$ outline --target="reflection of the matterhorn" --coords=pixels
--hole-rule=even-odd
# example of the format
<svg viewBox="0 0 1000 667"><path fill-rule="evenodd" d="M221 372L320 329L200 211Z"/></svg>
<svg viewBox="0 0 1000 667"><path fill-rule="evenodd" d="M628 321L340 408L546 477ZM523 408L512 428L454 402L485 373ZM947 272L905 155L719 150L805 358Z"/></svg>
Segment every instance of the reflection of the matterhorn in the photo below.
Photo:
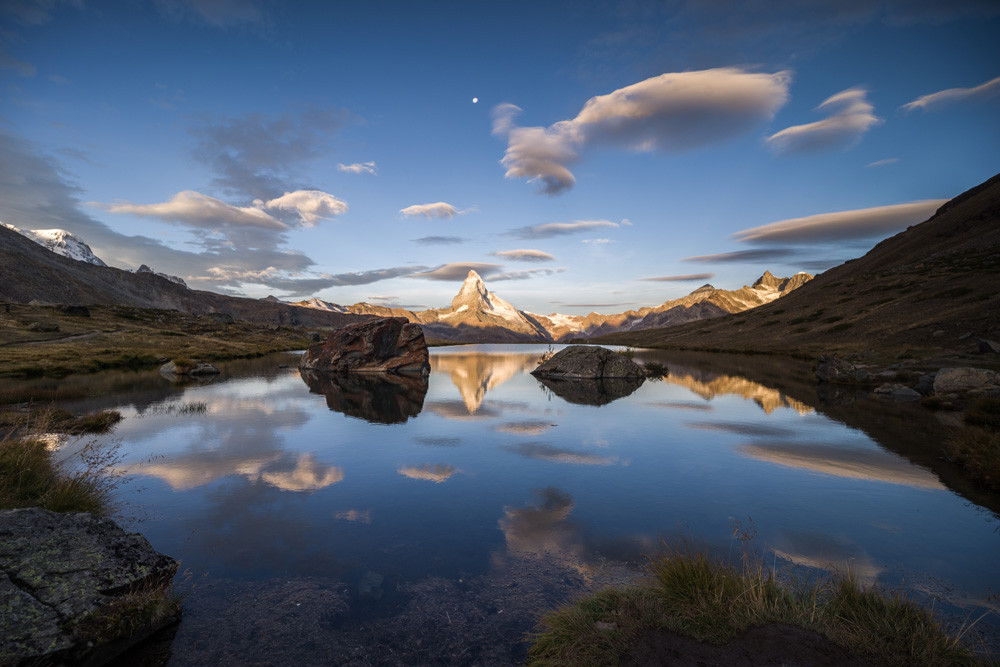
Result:
<svg viewBox="0 0 1000 667"><path fill-rule="evenodd" d="M415 417L421 412L428 387L427 377L386 373L349 373L345 374L323 373L305 370L299 372L312 393L324 394L329 409L374 423L392 424L405 422L411 417Z"/></svg>
<svg viewBox="0 0 1000 667"><path fill-rule="evenodd" d="M814 412L813 408L790 397L781 392L740 376L732 376L709 372L698 369L677 367L671 363L669 375L663 378L666 382L684 387L701 397L710 400L719 395L736 395L755 402L768 414L779 408L788 407L803 415Z"/></svg>
<svg viewBox="0 0 1000 667"><path fill-rule="evenodd" d="M469 414L475 414L480 408L488 390L494 389L524 371L534 369L538 362L538 354L446 353L431 355L430 360L432 372L448 373L454 385L458 388Z"/></svg>
<svg viewBox="0 0 1000 667"><path fill-rule="evenodd" d="M577 378L567 379L543 377L535 378L555 394L567 402L582 405L602 406L630 395L643 384L645 378L608 378L586 379Z"/></svg>

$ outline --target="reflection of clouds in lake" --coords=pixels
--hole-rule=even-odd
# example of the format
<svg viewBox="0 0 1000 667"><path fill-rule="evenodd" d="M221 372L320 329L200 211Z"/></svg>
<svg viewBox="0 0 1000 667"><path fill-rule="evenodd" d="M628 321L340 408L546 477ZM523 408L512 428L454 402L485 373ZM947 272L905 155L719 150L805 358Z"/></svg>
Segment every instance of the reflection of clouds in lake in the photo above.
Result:
<svg viewBox="0 0 1000 667"><path fill-rule="evenodd" d="M556 425L547 421L537 421L527 420L518 422L509 422L494 426L494 430L499 432L525 436L532 435L539 435Z"/></svg>
<svg viewBox="0 0 1000 667"><path fill-rule="evenodd" d="M772 444L747 444L739 447L738 452L747 457L792 468L802 469L834 476L883 482L925 489L941 490L946 489L936 475L898 456L879 450L867 450L839 445L803 443L776 443Z"/></svg>
<svg viewBox="0 0 1000 667"><path fill-rule="evenodd" d="M261 472L259 478L266 483L287 491L313 491L333 484L342 481L344 477L344 472L342 468L323 465L318 462L312 454L302 453L298 455L295 468L290 471L270 470Z"/></svg>
<svg viewBox="0 0 1000 667"><path fill-rule="evenodd" d="M515 445L504 445L503 449L524 457L558 463L566 463L582 465L599 465L604 466L617 465L619 461L618 457L602 457L587 453L574 450L561 448L543 443L519 443Z"/></svg>
<svg viewBox="0 0 1000 667"><path fill-rule="evenodd" d="M708 411L713 411L714 407L707 403L699 403L680 401L675 402L649 402L645 404L654 407L660 407L670 409L685 410Z"/></svg>
<svg viewBox="0 0 1000 667"><path fill-rule="evenodd" d="M458 389L468 413L475 414L480 408L487 392L503 384L524 371L534 369L537 364L538 354L494 354L472 353L449 353L445 354L431 354L430 359L432 372L449 374L453 383Z"/></svg>
<svg viewBox="0 0 1000 667"><path fill-rule="evenodd" d="M448 419L461 420L476 420L491 419L500 416L501 412L489 406L479 406L475 412L470 412L463 402L455 400L456 401L436 401L425 405L425 408L437 415Z"/></svg>
<svg viewBox="0 0 1000 667"><path fill-rule="evenodd" d="M427 436L429 437L418 437L414 438L415 441L423 445L430 446L438 446L449 447L461 445L461 438L445 436L433 437Z"/></svg>
<svg viewBox="0 0 1000 667"><path fill-rule="evenodd" d="M690 422L683 425L688 428L706 430L721 431L743 436L773 438L787 438L796 434L796 430L774 426L742 422Z"/></svg>
<svg viewBox="0 0 1000 667"><path fill-rule="evenodd" d="M742 377L715 374L710 372L677 367L670 364L670 374L663 379L668 383L684 387L708 401L719 395L736 395L755 402L768 414L779 408L788 407L803 415L813 413L814 409L806 404L792 398L779 391Z"/></svg>
<svg viewBox="0 0 1000 667"><path fill-rule="evenodd" d="M414 479L431 481L437 483L441 483L448 480L452 476L460 471L450 465L444 464L424 464L420 466L405 466L401 467L396 471L401 475Z"/></svg>
<svg viewBox="0 0 1000 667"><path fill-rule="evenodd" d="M783 534L778 540L778 548L773 549L774 555L799 565L844 574L849 572L868 580L875 580L884 569L873 561L864 549L843 536L813 533L796 532Z"/></svg>
<svg viewBox="0 0 1000 667"><path fill-rule="evenodd" d="M498 523L504 534L509 552L522 555L559 554L578 562L583 549L578 534L578 526L568 518L574 506L572 496L558 488L550 487L534 491L539 498L538 504L522 507L504 507L504 516Z"/></svg>
<svg viewBox="0 0 1000 667"><path fill-rule="evenodd" d="M361 510L355 509L334 512L334 519L358 523L371 524L372 522L371 509Z"/></svg>

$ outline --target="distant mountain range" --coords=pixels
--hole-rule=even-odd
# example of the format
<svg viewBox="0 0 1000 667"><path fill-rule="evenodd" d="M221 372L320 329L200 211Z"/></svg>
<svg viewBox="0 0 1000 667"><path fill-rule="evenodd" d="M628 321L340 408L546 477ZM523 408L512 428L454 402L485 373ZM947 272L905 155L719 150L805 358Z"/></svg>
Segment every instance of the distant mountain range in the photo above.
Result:
<svg viewBox="0 0 1000 667"><path fill-rule="evenodd" d="M767 271L753 285L732 291L704 285L686 296L655 306L613 314L566 315L560 314L540 315L523 311L487 289L484 280L471 270L448 308L414 311L362 303L344 306L315 298L288 304L272 296L257 301L189 289L181 278L152 271L146 264L133 273L106 266L82 240L62 230L21 230L6 224L0 228L0 239L13 238L14 232L38 245L4 242L10 252L0 256L0 299L24 302L100 304L116 304L175 309L198 314L218 312L250 321L332 327L373 316L404 317L423 326L427 338L459 342L562 342L617 332L669 326L740 312L770 302L800 287L814 276L802 272L789 278L777 278Z"/></svg>
<svg viewBox="0 0 1000 667"><path fill-rule="evenodd" d="M609 333L663 327L735 313L768 303L796 289L814 277L802 272L789 278L779 278L766 271L753 285L736 290L722 290L706 284L684 297L666 302L658 306L612 314L591 313L585 316L556 314L541 315L521 310L487 289L484 280L474 271L470 271L449 308L417 311L361 303L345 306L314 298L297 302L293 305L330 312L402 317L421 324L429 337L443 340L473 342L523 342L527 341L560 342L597 336Z"/></svg>
<svg viewBox="0 0 1000 667"><path fill-rule="evenodd" d="M1000 341L1000 174L943 204L930 219L882 241L863 256L830 269L776 303L708 321L662 329L614 333L600 339L601 343L632 345L814 353L833 350L871 355L875 350L890 350L905 358L921 358L934 354L969 354L981 346L976 339Z"/></svg>

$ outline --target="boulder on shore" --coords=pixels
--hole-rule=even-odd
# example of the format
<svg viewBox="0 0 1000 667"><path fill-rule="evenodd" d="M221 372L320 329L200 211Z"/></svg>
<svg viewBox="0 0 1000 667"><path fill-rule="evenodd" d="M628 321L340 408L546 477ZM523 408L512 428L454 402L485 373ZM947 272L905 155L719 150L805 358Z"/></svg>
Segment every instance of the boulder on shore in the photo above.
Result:
<svg viewBox="0 0 1000 667"><path fill-rule="evenodd" d="M986 369L967 367L941 368L934 377L933 386L934 393L940 395L948 394L981 393L994 392L1000 389L1000 373Z"/></svg>
<svg viewBox="0 0 1000 667"><path fill-rule="evenodd" d="M575 378L586 379L609 378L644 378L646 374L643 368L624 355L598 346L575 345L565 348L538 366L531 374L541 377L571 379Z"/></svg>
<svg viewBox="0 0 1000 667"><path fill-rule="evenodd" d="M848 361L833 356L821 355L818 360L815 370L815 374L820 381L835 384L847 384L851 385L864 384L871 382L870 374L866 368L858 366Z"/></svg>
<svg viewBox="0 0 1000 667"><path fill-rule="evenodd" d="M179 609L169 590L178 562L154 550L142 535L126 532L111 520L86 513L58 513L38 508L0 510L0 664L103 664L161 628L179 619Z"/></svg>
<svg viewBox="0 0 1000 667"><path fill-rule="evenodd" d="M168 375L188 375L192 376L213 375L220 374L219 368L207 362L198 362L191 365L184 363L179 364L175 361L171 361L161 366L160 370L161 374Z"/></svg>
<svg viewBox="0 0 1000 667"><path fill-rule="evenodd" d="M430 371L429 355L422 328L402 317L375 319L347 326L332 332L325 341L309 346L299 364L299 369L341 373L400 373L427 376Z"/></svg>

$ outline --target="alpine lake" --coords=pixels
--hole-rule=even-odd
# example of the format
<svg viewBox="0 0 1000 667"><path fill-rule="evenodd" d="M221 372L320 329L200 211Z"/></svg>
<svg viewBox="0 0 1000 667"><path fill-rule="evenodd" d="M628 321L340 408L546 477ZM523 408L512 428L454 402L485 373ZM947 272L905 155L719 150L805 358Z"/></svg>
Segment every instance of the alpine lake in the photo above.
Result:
<svg viewBox="0 0 1000 667"><path fill-rule="evenodd" d="M851 571L864 581L903 591L952 626L969 625L995 647L1000 626L1000 496L979 490L937 453L957 417L857 391L817 385L810 363L772 357L634 350L635 362L659 362L670 370L665 378L638 383L541 381L531 376L546 345L475 345L432 349L430 378L317 376L299 372L295 353L220 364L221 376L179 383L156 372L110 373L61 379L84 386L91 397L63 404L70 410L116 409L125 417L111 433L98 438L121 454L118 521L182 563L175 588L185 596L183 621L127 660L155 664L516 664L526 657L525 637L541 613L601 586L630 584L641 578L644 555L665 548L694 548L736 562L750 550L790 580ZM66 456L84 441L69 441L59 451Z"/></svg>

